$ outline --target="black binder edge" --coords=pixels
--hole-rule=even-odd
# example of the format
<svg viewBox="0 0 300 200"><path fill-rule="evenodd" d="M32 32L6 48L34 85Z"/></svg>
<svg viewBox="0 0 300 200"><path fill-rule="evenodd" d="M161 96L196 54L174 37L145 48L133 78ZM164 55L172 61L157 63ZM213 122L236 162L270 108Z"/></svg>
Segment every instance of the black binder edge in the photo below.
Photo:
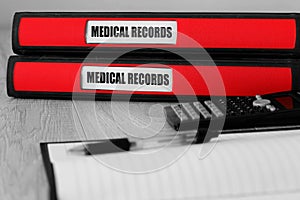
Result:
<svg viewBox="0 0 300 200"><path fill-rule="evenodd" d="M44 163L44 167L47 177L49 184L49 194L50 200L57 200L57 196L56 187L54 171L52 163L51 163L49 155L48 146L49 143L40 143L40 147L42 155L43 163Z"/></svg>
<svg viewBox="0 0 300 200"><path fill-rule="evenodd" d="M14 66L17 61L15 56L10 56L12 57L9 57L7 65L7 73L6 82L7 92L8 96L13 96L17 95L15 93L13 82L13 76Z"/></svg>
<svg viewBox="0 0 300 200"><path fill-rule="evenodd" d="M58 55L86 55L93 50L102 53L107 53L120 52L120 47L114 47L96 48L92 47L73 47L31 46L21 46L18 39L18 33L20 21L22 17L124 17L149 18L162 17L166 18L170 17L191 18L195 18L199 17L206 18L216 17L221 18L265 18L288 19L296 19L296 41L294 49L260 49L250 48L252 49L245 48L241 49L231 48L206 48L208 53L218 56L223 56L235 54L237 58L253 54L253 56L268 57L272 57L275 55L282 57L293 57L297 58L300 57L300 40L298 37L300 29L300 13L264 13L250 12L244 13L236 12L220 13L208 12L198 13L190 12L192 13L176 12L100 12L27 12L16 12L14 16L12 30L12 49L15 54L24 55L41 55L45 54ZM194 48L170 48L166 50L188 53L192 53L197 50ZM152 53L152 50L148 48L149 50L137 52L137 54L141 53ZM137 49L129 47L124 49L131 51Z"/></svg>

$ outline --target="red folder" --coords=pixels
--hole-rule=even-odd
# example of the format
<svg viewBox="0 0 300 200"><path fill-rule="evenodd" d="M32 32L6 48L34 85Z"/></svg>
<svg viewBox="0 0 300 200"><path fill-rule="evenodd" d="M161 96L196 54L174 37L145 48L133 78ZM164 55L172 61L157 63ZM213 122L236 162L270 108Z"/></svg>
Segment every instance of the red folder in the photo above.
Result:
<svg viewBox="0 0 300 200"><path fill-rule="evenodd" d="M299 14L269 13L171 13L75 13L33 13L23 12L15 14L13 28L13 48L14 52L20 54L33 53L38 54L47 52L48 53L87 53L95 48L100 51L118 51L122 48L128 50L140 48L172 50L172 49L192 51L196 50L200 47L206 48L209 53L222 54L239 54L246 55L250 54L265 55L273 54L284 55L300 55L299 47L300 43L298 39L299 29Z"/></svg>
<svg viewBox="0 0 300 200"><path fill-rule="evenodd" d="M295 89L299 89L300 83L299 77L300 69L299 62L295 60L254 60L249 61L245 60L215 60L216 67L209 62L203 61L196 61L196 66L179 60L168 60L160 61L140 59L120 59L111 64L106 59L93 59L85 60L77 58L58 58L20 57L14 56L9 59L7 81L7 91L9 96L20 98L46 98L71 99L74 94L84 97L94 96L99 100L110 100L113 94L116 99L127 99L130 95L132 100L155 101L172 101L178 98L188 98L194 96L206 96L211 95L215 96L224 95L224 89L227 96L242 96L271 93ZM140 71L134 71L137 75L133 73L129 76L130 70L142 70ZM220 75L221 79L217 81L216 73ZM123 72L123 79L118 72ZM112 88L116 83L118 87ZM224 86L220 86L221 80ZM100 84L102 76L103 82Z"/></svg>

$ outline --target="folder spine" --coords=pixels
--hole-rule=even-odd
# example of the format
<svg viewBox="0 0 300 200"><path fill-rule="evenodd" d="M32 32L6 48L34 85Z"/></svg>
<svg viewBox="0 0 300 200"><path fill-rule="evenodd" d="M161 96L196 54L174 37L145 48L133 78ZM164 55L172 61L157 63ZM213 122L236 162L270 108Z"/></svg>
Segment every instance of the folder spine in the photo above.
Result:
<svg viewBox="0 0 300 200"><path fill-rule="evenodd" d="M27 13L24 12L15 14L14 18L12 38L13 42L13 51L18 54L78 54L85 55L94 50L102 52L118 52L121 47L129 51L139 48L157 49L162 48L171 50L191 52L196 50L196 48L185 44L167 45L139 45L113 44L103 45L99 48L93 49L98 45L88 44L84 41L85 22L89 20L105 19L114 20L142 20L178 20L178 31L184 32L190 28L195 29L193 22L200 20L196 23L204 24L208 27L210 23L216 23L219 28L214 32L209 31L215 27L207 28L207 34L200 36L207 39L202 39L191 31L190 32L192 39L202 41L204 45L203 46L209 53L219 55L225 55L236 54L240 56L244 56L251 54L258 56L270 56L275 54L279 56L292 56L297 57L300 53L300 42L298 37L300 24L299 14L293 13L222 13L46 13ZM22 34L20 27L21 20L26 18L39 19L53 19L58 18L71 20L72 27L77 24L76 19L80 20L82 28L74 30L73 34L79 34L74 39L78 44L70 42L62 41L62 45L55 44L41 45L46 42L41 36L41 41L35 38L34 30L30 30L24 31L28 34L29 41L35 41L35 44L22 45L19 39ZM244 31L251 30L246 33L238 33L244 40L229 36L235 32L239 32L239 30L229 32L228 38L225 33L221 32L223 26L230 26L231 23L234 28L241 27ZM254 26L259 30L252 30L248 26L252 23L246 22L241 26L240 20L257 20L259 23L264 20L269 20L264 23ZM278 21L278 26L284 26L277 29L268 24ZM259 39L255 39L247 44L245 39L250 38L259 36ZM233 20L227 24L220 22L216 22L216 20ZM212 33L216 33L215 38L208 38ZM58 28L56 38L62 33ZM208 20L208 22L202 23L201 20ZM232 48L229 44L235 44ZM180 36L176 39L180 41ZM219 44L214 43L219 40ZM274 34L271 33L274 28ZM37 41L42 42L39 45ZM227 43L223 42L228 39ZM275 39L271 41L270 38Z"/></svg>
<svg viewBox="0 0 300 200"><path fill-rule="evenodd" d="M75 84L75 75L82 67L83 58L72 59L68 58L58 58L20 57L14 56L9 59L7 74L7 90L8 96L20 98L38 98L61 99L72 99L74 95L77 98L88 99L95 98L95 100L111 100L112 96L116 100L124 100L139 101L177 101L178 96L183 99L187 100L194 98L193 94L186 90L186 84L178 79L179 75L173 74L173 92L159 92L135 91L129 92L123 91L104 90L98 89L91 91L81 88L81 86ZM215 62L224 81L224 85L226 92L229 96L243 96L254 95L259 92L263 94L295 89L300 89L300 80L298 75L300 71L298 60L267 60L248 61L242 60L216 60ZM188 66L186 62L170 60L164 61L163 65L168 65L171 69L180 73L184 72L186 74L180 74L185 77L193 89L197 97L213 95L218 97L218 93L212 94L208 93L204 82L199 79L199 84L195 78L195 69ZM148 61L142 59L140 60L119 60L113 63L111 68L116 67L135 67ZM44 79L47 83L42 83L40 78L35 78L38 73L46 71L48 78ZM89 60L86 65L100 66L92 60ZM106 59L96 61L100 63L105 63ZM62 74L56 76L59 68ZM16 63L21 64L16 71ZM67 78L62 78L70 74L74 74ZM211 70L208 66L205 70Z"/></svg>

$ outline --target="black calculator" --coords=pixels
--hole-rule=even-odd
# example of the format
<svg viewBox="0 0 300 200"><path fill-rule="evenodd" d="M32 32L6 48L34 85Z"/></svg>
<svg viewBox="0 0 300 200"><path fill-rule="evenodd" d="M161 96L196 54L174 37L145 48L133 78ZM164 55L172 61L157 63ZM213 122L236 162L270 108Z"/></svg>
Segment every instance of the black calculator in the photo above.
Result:
<svg viewBox="0 0 300 200"><path fill-rule="evenodd" d="M182 131L207 128L209 124L212 120L223 120L224 125L221 130L215 130L217 131L228 132L241 131L255 131L273 129L281 129L300 128L300 91L288 91L286 92L274 93L265 95L245 96L212 97L201 98L196 102L190 102L182 103L165 107L164 109L167 121L176 131Z"/></svg>

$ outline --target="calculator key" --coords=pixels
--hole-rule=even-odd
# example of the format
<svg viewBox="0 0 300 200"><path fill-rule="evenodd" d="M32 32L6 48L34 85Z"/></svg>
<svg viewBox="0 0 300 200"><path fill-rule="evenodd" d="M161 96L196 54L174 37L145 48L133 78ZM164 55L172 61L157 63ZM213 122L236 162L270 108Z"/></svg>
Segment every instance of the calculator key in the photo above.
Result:
<svg viewBox="0 0 300 200"><path fill-rule="evenodd" d="M192 118L192 120L196 120L200 118L200 116L189 103L183 103L182 105L185 110L189 115L190 118Z"/></svg>
<svg viewBox="0 0 300 200"><path fill-rule="evenodd" d="M276 111L276 108L273 106L270 107L272 108L268 109L272 112Z"/></svg>
<svg viewBox="0 0 300 200"><path fill-rule="evenodd" d="M199 102L194 102L193 104L197 111L206 119L212 118L211 117L211 115L203 105Z"/></svg>
<svg viewBox="0 0 300 200"><path fill-rule="evenodd" d="M204 102L211 111L216 117L220 117L224 116L224 115L220 109L211 101L207 100L209 101L206 101Z"/></svg>
<svg viewBox="0 0 300 200"><path fill-rule="evenodd" d="M253 102L253 106L264 107L269 104L271 103L271 101L267 99L258 99L254 101Z"/></svg>
<svg viewBox="0 0 300 200"><path fill-rule="evenodd" d="M249 109L248 112L252 114L255 113L255 110L251 109Z"/></svg>
<svg viewBox="0 0 300 200"><path fill-rule="evenodd" d="M246 114L245 113L245 111L243 110L239 110L239 114L242 115Z"/></svg>
<svg viewBox="0 0 300 200"><path fill-rule="evenodd" d="M257 100L261 100L263 98L259 95L257 95L255 96Z"/></svg>
<svg viewBox="0 0 300 200"><path fill-rule="evenodd" d="M186 121L188 120L188 116L184 113L182 107L179 105L175 105L171 106L172 109L176 115L180 120L181 122Z"/></svg>
<svg viewBox="0 0 300 200"><path fill-rule="evenodd" d="M269 105L266 106L267 109L272 112L276 111L276 110L275 106L269 104Z"/></svg>
<svg viewBox="0 0 300 200"><path fill-rule="evenodd" d="M225 100L221 99L219 99L218 104L224 111L226 108L226 104Z"/></svg>
<svg viewBox="0 0 300 200"><path fill-rule="evenodd" d="M229 111L228 110L227 115L231 116L235 116L237 114L233 111Z"/></svg>

